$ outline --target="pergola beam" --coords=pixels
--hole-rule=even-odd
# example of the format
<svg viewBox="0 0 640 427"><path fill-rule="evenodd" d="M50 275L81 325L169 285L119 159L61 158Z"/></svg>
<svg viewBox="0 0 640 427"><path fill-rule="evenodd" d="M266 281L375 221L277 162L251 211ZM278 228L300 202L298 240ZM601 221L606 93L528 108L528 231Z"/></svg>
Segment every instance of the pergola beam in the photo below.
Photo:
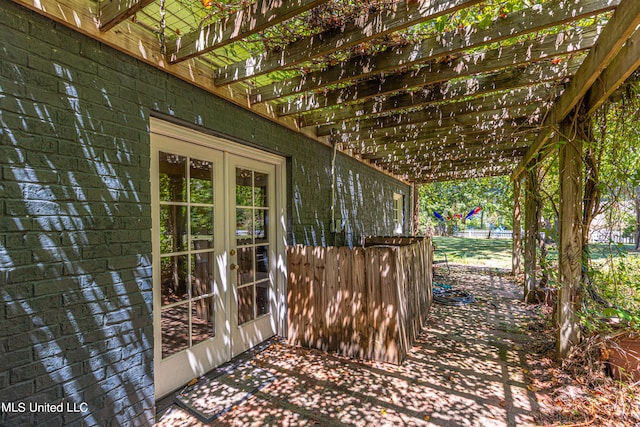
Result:
<svg viewBox="0 0 640 427"><path fill-rule="evenodd" d="M481 177L502 176L510 174L512 170L512 168L508 166L504 167L500 166L493 166L484 168L474 169L453 171L442 173L421 174L405 175L406 178L414 182L423 184L438 181L446 181L476 178Z"/></svg>
<svg viewBox="0 0 640 427"><path fill-rule="evenodd" d="M154 1L155 0L109 0L100 2L98 17L98 27L100 31L105 32L131 17Z"/></svg>
<svg viewBox="0 0 640 427"><path fill-rule="evenodd" d="M387 129L396 131L413 130L422 132L442 128L458 126L483 125L487 122L505 123L515 119L527 117L534 123L533 115L538 115L542 118L545 110L535 104L528 106L520 106L475 112L437 119L418 114L400 118L392 117L381 120L366 121L347 128L336 129L336 127L318 128L317 136L325 136L338 134L343 138L352 138L348 135L366 135L383 133Z"/></svg>
<svg viewBox="0 0 640 427"><path fill-rule="evenodd" d="M454 143L461 145L476 141L485 141L518 138L524 137L531 133L536 131L537 127L533 125L524 125L520 124L519 126L505 125L492 129L478 129L477 126L457 126L446 128L441 127L435 130L417 133L410 133L384 137L380 136L370 139L360 139L356 141L346 141L342 143L345 148L359 150L374 149L378 147L385 147L389 145L396 145L402 147L427 143L434 141L451 144Z"/></svg>
<svg viewBox="0 0 640 427"><path fill-rule="evenodd" d="M410 149L400 150L396 149L390 150L382 150L375 152L365 153L359 153L360 157L367 160L381 160L398 161L398 159L406 157L411 158L418 158L423 161L429 160L434 161L439 159L446 160L457 160L469 156L486 156L493 155L498 152L507 152L510 150L518 150L518 157L522 156L528 147L526 139L518 143L514 143L509 141L501 141L500 143L488 144L483 141L478 142L461 147L457 144L445 145L439 145L435 142L430 146L417 146Z"/></svg>
<svg viewBox="0 0 640 427"><path fill-rule="evenodd" d="M447 123L452 120L468 116L475 116L483 119L487 114L496 115L500 118L511 117L520 117L524 114L542 114L552 106L551 102L555 97L547 91L541 91L520 97L506 93L484 99L478 99L470 101L462 101L411 112L340 122L336 124L323 125L317 126L317 135L324 136L336 133L356 133L366 129L394 127L400 125L423 123L434 123L434 127L448 127Z"/></svg>
<svg viewBox="0 0 640 427"><path fill-rule="evenodd" d="M620 51L616 57L593 84L585 96L585 108L587 116L593 114L640 66L640 30L637 30Z"/></svg>
<svg viewBox="0 0 640 427"><path fill-rule="evenodd" d="M371 162L377 165L387 167L397 173L401 174L411 172L431 173L444 172L449 172L461 169L472 169L480 167L503 166L512 165L515 158L519 156L504 157L489 158L485 157L472 158L456 161L441 161L422 164L416 167L406 165L402 165L397 162Z"/></svg>
<svg viewBox="0 0 640 427"><path fill-rule="evenodd" d="M373 78L340 90L330 90L325 96L332 96L337 99L352 100L357 99L362 100L415 87L421 87L427 85L467 76L495 71L502 68L519 66L549 58L559 57L588 49L593 45L598 36L598 29L595 25L567 31L562 36L554 35L549 35L538 40L461 56L450 61L426 64L418 70L392 74L382 79ZM251 103L258 103L306 92L303 88L276 88L272 84L252 90Z"/></svg>
<svg viewBox="0 0 640 427"><path fill-rule="evenodd" d="M428 20L434 19L440 16L454 12L481 2L481 0L448 0L435 2L431 0L421 0L417 1L401 0L395 5L393 9L370 15L363 21L352 23L343 28L325 32L304 39L284 47L277 52L261 54L216 70L214 78L216 85L224 85L254 77L281 69L285 67L291 67L313 58L330 54L339 50L344 50L355 45Z"/></svg>
<svg viewBox="0 0 640 427"><path fill-rule="evenodd" d="M524 35L584 18L595 14L609 11L615 7L620 0L609 1L597 0L582 0L577 8L565 0L554 0L545 4L545 8L533 7L513 13L506 17L496 20L488 30L473 26L443 34L425 40L416 45L411 45L395 49L390 49L372 56L356 57L326 69L287 79L258 89L260 94L276 93L286 95L305 92L351 80L366 78L390 70L396 70L402 67L409 67L443 56L446 62L463 51L499 42L506 39Z"/></svg>
<svg viewBox="0 0 640 427"><path fill-rule="evenodd" d="M366 114L367 118L385 115L389 115L395 111L404 110L408 108L415 108L424 107L424 111L428 111L432 114L438 114L443 117L485 109L495 109L546 101L551 103L563 90L546 82L535 86L525 87L519 87L511 90L490 92L472 99L464 98L457 98L449 102L432 106L433 102L427 103L424 92L410 94L394 97L397 106L401 98L406 99L403 105L384 109L382 105L384 101L370 101L378 111L371 111ZM365 116L361 105L354 105L302 115L299 121L301 127L351 120L358 120L358 116ZM415 103L410 104L411 100Z"/></svg>
<svg viewBox="0 0 640 427"><path fill-rule="evenodd" d="M453 101L464 98L558 81L571 77L579 68L581 61L572 56L566 60L554 64L550 61L543 61L524 67L513 69L505 69L489 74L474 76L467 79L460 79L421 88L412 92L405 92L380 99L368 100L355 104L347 104L342 100L336 104L329 105L327 98L314 94L286 102L278 106L278 116L285 116L303 113L303 120L310 114L312 120L320 118L325 115L333 121L344 118L362 116L446 101Z"/></svg>
<svg viewBox="0 0 640 427"><path fill-rule="evenodd" d="M384 139L397 142L421 138L421 135L429 134L448 129L455 131L455 129L462 128L470 132L474 129L479 132L486 131L490 131L497 128L504 127L514 128L535 125L535 123L530 123L530 117L526 116L508 119L490 120L481 123L471 122L468 119L466 124L455 123L451 120L448 127L439 126L435 128L418 124L413 124L381 129L368 129L356 134L349 134L333 135L331 138L332 141L349 145L356 144L361 142Z"/></svg>
<svg viewBox="0 0 640 427"><path fill-rule="evenodd" d="M172 64L189 59L219 48L240 40L306 11L330 0L259 0L226 18L187 34L167 43L167 56Z"/></svg>

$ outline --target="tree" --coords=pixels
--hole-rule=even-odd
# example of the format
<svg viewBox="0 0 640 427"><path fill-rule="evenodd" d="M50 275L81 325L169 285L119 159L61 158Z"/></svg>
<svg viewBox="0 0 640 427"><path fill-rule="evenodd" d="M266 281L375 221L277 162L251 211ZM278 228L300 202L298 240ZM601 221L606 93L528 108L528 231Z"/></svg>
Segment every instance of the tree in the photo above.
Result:
<svg viewBox="0 0 640 427"><path fill-rule="evenodd" d="M453 181L430 183L420 187L420 221L421 227L432 226L438 226L439 222L432 213L437 212L445 218L450 218L449 225L484 228L490 225L496 226L502 225L508 228L512 228L512 218L513 188L508 176L471 179L464 181ZM483 209L469 221L463 219L471 210L479 206ZM461 214L462 218L455 220L455 214Z"/></svg>
<svg viewBox="0 0 640 427"><path fill-rule="evenodd" d="M618 100L609 104L601 110L595 121L595 129L597 149L601 151L601 156L596 166L600 171L597 183L597 189L602 195L601 203L594 205L593 214L604 214L609 218L619 217L620 222L624 221L624 211L629 210L627 217L634 224L629 224L634 231L635 250L640 250L640 129L637 124L640 117L640 84L636 83L627 86L627 90L623 92ZM618 228L623 229L624 225L616 224ZM613 221L609 221L609 227L613 227Z"/></svg>

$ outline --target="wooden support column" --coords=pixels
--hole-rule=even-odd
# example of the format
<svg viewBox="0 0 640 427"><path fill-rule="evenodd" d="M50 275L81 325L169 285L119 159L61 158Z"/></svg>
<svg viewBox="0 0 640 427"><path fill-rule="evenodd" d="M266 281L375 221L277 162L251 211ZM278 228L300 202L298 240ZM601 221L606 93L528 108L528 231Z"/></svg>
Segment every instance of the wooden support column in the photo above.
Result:
<svg viewBox="0 0 640 427"><path fill-rule="evenodd" d="M413 224L412 235L415 236L418 234L419 228L419 219L420 201L419 190L420 186L416 183L412 183L413 193Z"/></svg>
<svg viewBox="0 0 640 427"><path fill-rule="evenodd" d="M527 185L525 196L525 237L524 246L525 250L524 269L525 273L524 294L524 300L530 303L535 302L536 272L537 266L536 260L537 256L537 237L539 224L538 193L539 189L538 174L538 170L539 166L536 164L528 170L526 179Z"/></svg>
<svg viewBox="0 0 640 427"><path fill-rule="evenodd" d="M520 179L516 179L513 183L513 231L512 236L513 240L512 245L512 274L515 276L519 276L522 272L522 256L521 223L522 217L521 194L521 183Z"/></svg>
<svg viewBox="0 0 640 427"><path fill-rule="evenodd" d="M561 141L560 147L560 216L559 275L560 288L558 296L557 319L559 328L557 346L557 354L560 359L566 357L573 346L579 342L580 336L579 324L576 313L580 306L581 293L582 241L582 163L583 141L576 137L578 123L572 119L571 115L561 123L560 136L566 141Z"/></svg>

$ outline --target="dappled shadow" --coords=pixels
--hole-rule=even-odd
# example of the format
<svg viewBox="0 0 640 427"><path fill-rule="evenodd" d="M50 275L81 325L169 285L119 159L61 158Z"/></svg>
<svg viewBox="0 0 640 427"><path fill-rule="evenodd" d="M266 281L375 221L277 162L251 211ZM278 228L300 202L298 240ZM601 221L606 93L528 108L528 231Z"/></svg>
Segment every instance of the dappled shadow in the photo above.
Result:
<svg viewBox="0 0 640 427"><path fill-rule="evenodd" d="M534 393L528 387L527 372L522 345L527 338L526 327L533 313L521 301L523 292L500 271L463 269L454 267L448 281L456 287L473 292L477 298L477 303L460 307L434 305L429 321L402 365L362 361L333 354L286 345L283 341L274 340L267 348L252 357L252 363L273 373L277 377L274 382L216 421L216 425L358 425L461 426L501 426L524 425L533 422L532 415L538 408ZM161 416L160 425L198 425L197 421L172 405Z"/></svg>
<svg viewBox="0 0 640 427"><path fill-rule="evenodd" d="M44 63L39 73L23 64L10 44L0 42L0 56L16 60L3 64L0 85L2 104L0 119L2 182L0 256L0 297L2 301L0 345L1 363L0 402L25 403L26 411L2 411L1 424L6 425L53 425L122 423L134 420L140 425L148 424L153 416L153 398L151 302L151 255L148 175L140 172L148 157L148 147L131 128L124 129L116 124L132 120L124 114L122 91L97 77L98 64L87 58L78 59L71 68L62 61L32 57L28 59ZM49 25L38 29L42 34L63 42L78 43ZM30 413L29 403L54 405L63 404L65 410ZM23 21L22 15L7 7L8 20ZM148 114L138 111L143 131ZM67 411L68 404L79 411Z"/></svg>
<svg viewBox="0 0 640 427"><path fill-rule="evenodd" d="M336 155L334 215L336 224L331 224L331 198L332 174L331 163L331 150L326 147L313 147L313 162L327 164L325 168L311 168L298 159L293 160L292 177L292 188L291 225L288 240L289 244L302 244L308 246L347 246L351 248L360 245L362 236L373 235L380 236L393 235L395 225L393 211L394 193L404 195L404 216L408 218L410 194L410 187L390 177L378 174L374 169L364 168L355 160L341 153ZM405 218L405 229L410 222ZM402 233L406 233L410 230L406 229Z"/></svg>

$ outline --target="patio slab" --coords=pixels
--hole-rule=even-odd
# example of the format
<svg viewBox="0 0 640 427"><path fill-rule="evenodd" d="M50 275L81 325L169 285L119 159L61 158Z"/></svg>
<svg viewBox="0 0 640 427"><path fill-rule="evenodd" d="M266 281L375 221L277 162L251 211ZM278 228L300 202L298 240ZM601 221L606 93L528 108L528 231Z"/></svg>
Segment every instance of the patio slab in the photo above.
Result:
<svg viewBox="0 0 640 427"><path fill-rule="evenodd" d="M398 365L358 360L288 345L276 337L212 373L208 377L215 377L242 363L251 363L274 374L275 380L214 421L214 425L232 426L309 425L337 426L342 425L365 426L533 426L533 415L538 409L536 398L526 379L527 368L523 343L527 341L526 326L536 314L522 302L522 289L511 281L505 271L456 266L446 277L437 277L434 281L472 292L476 297L476 302L462 306L433 305L427 325L402 365ZM188 412L173 403L173 395L158 402L158 426L193 426L204 425Z"/></svg>

